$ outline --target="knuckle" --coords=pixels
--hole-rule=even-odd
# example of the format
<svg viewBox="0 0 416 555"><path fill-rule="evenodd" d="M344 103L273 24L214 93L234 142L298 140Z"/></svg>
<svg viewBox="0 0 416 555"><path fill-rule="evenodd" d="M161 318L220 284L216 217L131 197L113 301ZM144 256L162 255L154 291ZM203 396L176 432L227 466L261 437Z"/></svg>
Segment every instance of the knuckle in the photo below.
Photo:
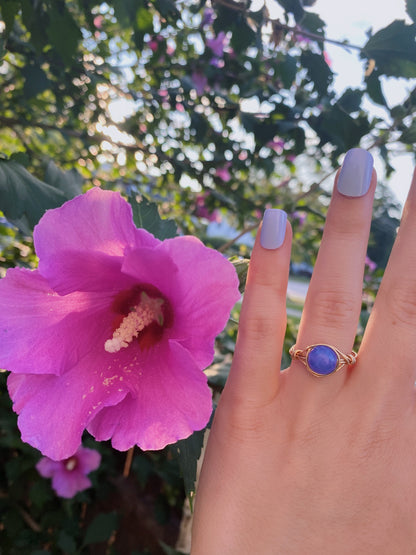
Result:
<svg viewBox="0 0 416 555"><path fill-rule="evenodd" d="M240 317L239 338L252 348L259 346L267 347L267 343L276 338L276 334L283 334L286 327L286 309L285 305L286 301L285 296L281 299L268 297L262 294L261 299L252 297L248 303L243 306L242 312Z"/></svg>
<svg viewBox="0 0 416 555"><path fill-rule="evenodd" d="M368 218L358 213L347 213L339 211L336 211L327 216L327 223L331 230L331 236L335 237L342 242L350 242L352 237L359 237L361 238L368 228Z"/></svg>
<svg viewBox="0 0 416 555"><path fill-rule="evenodd" d="M269 337L271 330L274 330L276 326L275 322L275 318L262 315L251 318L245 322L244 326L241 326L239 332L240 336L244 337L244 341L248 341L253 344L264 343L265 339Z"/></svg>
<svg viewBox="0 0 416 555"><path fill-rule="evenodd" d="M314 318L318 326L329 327L337 329L341 329L350 323L353 318L355 319L357 311L357 303L353 295L344 290L340 290L325 290L316 292L313 302Z"/></svg>
<svg viewBox="0 0 416 555"><path fill-rule="evenodd" d="M271 398L268 404L261 406L257 403L252 401L245 396L231 393L228 391L223 393L215 415L214 423L218 422L222 429L226 431L226 437L231 441L244 442L248 440L254 441L258 441L271 432L265 418L265 413L273 400Z"/></svg>

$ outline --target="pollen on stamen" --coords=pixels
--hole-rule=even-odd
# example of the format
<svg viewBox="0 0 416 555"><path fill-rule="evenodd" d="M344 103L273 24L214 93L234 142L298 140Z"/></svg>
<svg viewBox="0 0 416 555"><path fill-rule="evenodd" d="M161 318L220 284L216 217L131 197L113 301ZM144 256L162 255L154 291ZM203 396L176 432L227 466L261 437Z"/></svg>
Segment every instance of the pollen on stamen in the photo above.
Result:
<svg viewBox="0 0 416 555"><path fill-rule="evenodd" d="M70 457L65 463L65 468L69 471L70 471L74 470L77 465L77 459L74 457Z"/></svg>
<svg viewBox="0 0 416 555"><path fill-rule="evenodd" d="M150 297L142 291L140 303L135 307L125 316L120 325L114 332L112 338L107 340L104 345L104 350L110 353L115 353L126 347L131 343L133 339L138 337L139 333L143 330L150 324L155 321L162 327L164 320L162 309L163 299Z"/></svg>

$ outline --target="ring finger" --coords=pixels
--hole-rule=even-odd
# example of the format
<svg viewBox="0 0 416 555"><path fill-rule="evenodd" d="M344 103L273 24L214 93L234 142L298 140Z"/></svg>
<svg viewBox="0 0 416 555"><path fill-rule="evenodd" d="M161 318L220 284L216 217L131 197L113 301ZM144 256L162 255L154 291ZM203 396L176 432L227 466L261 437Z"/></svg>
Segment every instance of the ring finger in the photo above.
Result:
<svg viewBox="0 0 416 555"><path fill-rule="evenodd" d="M347 153L342 167L335 181L334 191L328 212L322 241L306 298L295 349L303 350L310 345L321 344L331 345L346 354L350 353L354 343L361 306L364 265L371 220L372 205L376 183L376 176L373 170L373 160L371 154L364 150L355 147ZM310 384L311 380L318 380L321 390L326 390L331 383L331 391L342 384L346 375L345 369L323 380L309 374L300 360L293 360L287 379L299 394L305 384Z"/></svg>

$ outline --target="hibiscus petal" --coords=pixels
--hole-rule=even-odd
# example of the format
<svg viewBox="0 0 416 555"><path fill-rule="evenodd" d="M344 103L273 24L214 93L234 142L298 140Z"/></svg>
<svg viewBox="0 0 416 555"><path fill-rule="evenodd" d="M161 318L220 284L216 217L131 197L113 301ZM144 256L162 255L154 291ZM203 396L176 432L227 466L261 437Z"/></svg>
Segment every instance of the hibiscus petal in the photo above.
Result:
<svg viewBox="0 0 416 555"><path fill-rule="evenodd" d="M122 268L122 272L134 279L136 283L145 283L150 284L157 288L162 293L169 298L171 292L175 287L176 282L175 278L178 271L177 267L173 259L169 254L154 248L140 248L136 249L128 250L125 255Z"/></svg>
<svg viewBox="0 0 416 555"><path fill-rule="evenodd" d="M113 447L122 451L127 450L134 445L146 450L157 450L191 435L193 431L201 429L208 423L212 410L212 400L206 377L186 350L174 341L167 344L160 344L142 355L140 370L133 371L128 378L131 394L116 406L108 407L99 412L88 426L88 431L98 440L106 440L112 438Z"/></svg>
<svg viewBox="0 0 416 555"><path fill-rule="evenodd" d="M103 332L110 333L112 316L108 310L113 298L103 294L74 293L66 296L60 296L51 290L47 282L38 272L19 268L8 270L6 277L0 280L0 367L20 373L59 374L65 370L74 366L95 344L97 337L101 337Z"/></svg>
<svg viewBox="0 0 416 555"><path fill-rule="evenodd" d="M66 295L75 291L92 292L100 292L105 291L109 294L114 294L119 291L131 287L134 282L132 278L121 273L121 269L123 258L121 257L110 256L104 253L71 251L66 251L64 256L57 256L53 265L46 271L48 282L54 290L61 295Z"/></svg>
<svg viewBox="0 0 416 555"><path fill-rule="evenodd" d="M217 251L205 247L197 238L186 236L166 240L158 246L157 251L169 254L178 268L176 284L171 289L171 300L174 310L174 326L169 337L176 338L186 348L203 368L212 362L214 351L214 339L224 328L228 320L232 308L240 297L238 286L238 278L234 268L230 262ZM164 279L169 280L170 276L165 274Z"/></svg>
<svg viewBox="0 0 416 555"><path fill-rule="evenodd" d="M73 471L69 472L62 469L54 474L52 478L52 487L59 496L65 498L73 498L79 491L83 491L91 486L91 481L85 475L78 471Z"/></svg>
<svg viewBox="0 0 416 555"><path fill-rule="evenodd" d="M55 472L59 469L62 463L58 461L54 461L46 457L42 457L35 466L37 470L42 477L48 478L52 477Z"/></svg>
<svg viewBox="0 0 416 555"><path fill-rule="evenodd" d="M92 471L97 469L99 467L101 460L101 456L99 452L94 449L84 448L81 447L76 454L78 465L79 471L83 473L83 474L87 474Z"/></svg>
<svg viewBox="0 0 416 555"><path fill-rule="evenodd" d="M108 355L104 350L101 358L97 352L86 357L78 364L61 376L10 374L8 378L8 388L14 411L18 413L18 424L23 441L28 443L53 460L60 460L68 458L74 454L80 445L83 431L98 412L108 405L116 405L125 397L129 390L112 367L112 355Z"/></svg>
<svg viewBox="0 0 416 555"><path fill-rule="evenodd" d="M100 277L106 278L106 265L102 266L103 261L107 255L109 267L117 263L117 258L122 257L126 246L141 246L154 247L160 242L145 230L136 228L132 219L132 211L130 205L121 197L119 193L93 188L56 209L47 211L34 230L34 239L35 249L39 259L39 272L46 277L53 288L60 293L79 290L79 284L100 284ZM93 261L85 268L72 260L77 252L85 262L88 256ZM65 283L61 292L62 282L62 272L65 272ZM101 271L96 271L101 265Z"/></svg>

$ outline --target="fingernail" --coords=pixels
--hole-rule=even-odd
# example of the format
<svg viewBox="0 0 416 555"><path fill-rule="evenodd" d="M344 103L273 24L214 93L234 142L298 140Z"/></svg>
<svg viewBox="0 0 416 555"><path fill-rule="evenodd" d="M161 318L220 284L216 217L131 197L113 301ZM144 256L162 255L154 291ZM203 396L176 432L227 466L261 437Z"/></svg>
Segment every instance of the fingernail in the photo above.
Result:
<svg viewBox="0 0 416 555"><path fill-rule="evenodd" d="M286 228L287 215L285 211L278 209L266 209L263 218L260 239L261 246L266 249L276 249L280 247L284 240Z"/></svg>
<svg viewBox="0 0 416 555"><path fill-rule="evenodd" d="M371 180L373 167L373 156L368 152L360 148L353 148L347 152L338 178L337 187L339 192L345 196L354 197L359 197L365 195L369 188Z"/></svg>

